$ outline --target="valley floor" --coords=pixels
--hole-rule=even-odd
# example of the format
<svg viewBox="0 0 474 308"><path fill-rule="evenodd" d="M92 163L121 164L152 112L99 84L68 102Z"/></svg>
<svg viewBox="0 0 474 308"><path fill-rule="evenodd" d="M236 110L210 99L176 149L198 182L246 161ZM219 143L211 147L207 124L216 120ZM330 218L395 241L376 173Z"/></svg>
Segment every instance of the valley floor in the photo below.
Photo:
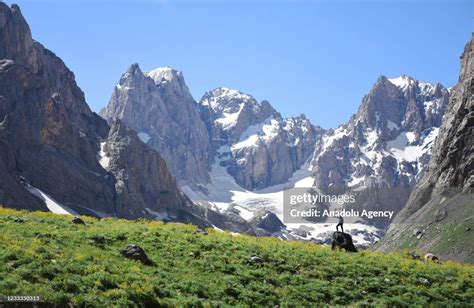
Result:
<svg viewBox="0 0 474 308"><path fill-rule="evenodd" d="M338 251L331 251L328 247L302 242L283 241L275 238L259 238L241 235L236 236L215 230L201 231L190 225L145 221L130 221L107 218L100 220L84 217L85 225L72 224L71 216L39 212L27 212L0 208L0 295L28 295L41 296L47 303L99 306L158 304L165 306L201 305L218 306L306 306L318 304L341 305L363 304L408 306L417 305L463 306L474 301L474 267L450 262L440 264L411 259L406 252L384 254L367 251L352 254ZM125 258L119 251L129 244L136 244L143 248L152 262L148 265Z"/></svg>

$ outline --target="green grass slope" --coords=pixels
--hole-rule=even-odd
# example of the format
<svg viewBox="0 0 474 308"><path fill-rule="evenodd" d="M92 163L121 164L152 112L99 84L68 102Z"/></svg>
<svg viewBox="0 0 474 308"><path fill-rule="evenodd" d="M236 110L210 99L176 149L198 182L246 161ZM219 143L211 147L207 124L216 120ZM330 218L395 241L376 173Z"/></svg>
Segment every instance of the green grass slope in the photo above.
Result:
<svg viewBox="0 0 474 308"><path fill-rule="evenodd" d="M474 302L474 267L449 262L441 264L412 260L404 253L384 254L366 251L353 254L331 250L327 247L301 242L286 242L273 238L258 238L246 236L233 236L227 233L210 230L208 235L197 232L195 226L155 222L108 219L98 220L85 217L86 225L71 224L71 217L39 212L26 212L0 208L0 295L40 295L46 302L84 306L136 306L140 304L171 306L275 306L346 305L363 304L409 306L416 305L465 306ZM124 258L120 253L120 249L133 242L143 247L154 265L144 265L137 261ZM264 259L263 263L252 264L248 259L255 254ZM95 236L105 236L105 243L96 243ZM25 222L14 222L17 217L23 218Z"/></svg>
<svg viewBox="0 0 474 308"><path fill-rule="evenodd" d="M431 195L429 201L419 210L408 219L401 222L403 223L394 223L389 231L385 236L374 248L383 251L394 251L404 249L419 249L423 251L434 253L442 259L474 264L474 242L473 238L474 228L474 203L472 194L464 194L458 193L451 197L446 197L443 195ZM441 219L436 219L437 215L440 211L444 211L447 214ZM417 237L414 232L415 228L423 233L421 238Z"/></svg>

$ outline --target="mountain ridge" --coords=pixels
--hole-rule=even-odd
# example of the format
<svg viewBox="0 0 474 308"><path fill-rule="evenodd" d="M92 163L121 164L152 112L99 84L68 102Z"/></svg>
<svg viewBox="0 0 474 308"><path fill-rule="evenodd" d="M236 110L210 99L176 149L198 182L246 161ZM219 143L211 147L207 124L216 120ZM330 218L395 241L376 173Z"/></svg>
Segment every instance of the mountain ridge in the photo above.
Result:
<svg viewBox="0 0 474 308"><path fill-rule="evenodd" d="M182 73L170 67L153 69L148 73L139 71L140 77L133 79L135 75L125 71L116 87L107 107L101 110L101 115L109 121L118 118L144 137L148 143L164 157L173 174L183 186L187 185L196 186L210 183L209 173L218 151L223 145L236 150L228 153L231 159L227 161L229 170L240 184L250 189L261 188L286 181L296 169L300 167L306 160L314 143L313 137L321 128L315 127L304 117L288 118L292 127L286 127L285 121L268 101L257 102L253 96L230 88L218 87L206 93L198 103L193 99L186 84ZM276 132L281 141L271 143L269 138L263 139L254 134L260 132L256 125L261 125L260 130L265 126L265 121L274 121L279 122L274 124ZM271 151L283 151L287 157L297 157L294 164L290 158L283 168L271 166L278 163L275 157L271 158ZM241 143L245 139L242 134L247 133L247 138L252 131L254 141L259 143L257 154L253 142ZM298 137L307 139L309 145L293 144ZM196 142L175 135L178 130L181 135L195 136ZM171 114L163 116L157 114L157 104L160 110L166 110ZM171 84L162 75L175 76ZM303 130L293 129L295 123L305 126ZM183 116L186 120L176 122L176 114ZM168 124L173 127L173 123L179 123L179 129L169 129ZM155 76L153 83L142 76L152 78L146 74ZM185 96L185 107L179 107ZM133 69L139 70L138 65L132 65ZM172 91L174 95L162 95ZM160 129L154 129L160 125Z"/></svg>
<svg viewBox="0 0 474 308"><path fill-rule="evenodd" d="M279 184L289 188L297 182L290 182L296 172L307 172L305 184L322 192L346 192L368 185L367 194L377 194L376 199L370 198L355 207L373 206L378 202L382 202L378 209L398 212L406 202L413 186L423 176L429 157L430 147L437 133L449 96L448 90L439 84L431 84L403 75L396 78L379 77L370 92L364 97L358 111L346 123L335 130L324 130L312 124L305 116L285 118L265 100L258 102L252 95L227 87L218 87L205 93L199 101L193 101L201 120L208 131L210 158L202 169L206 169L209 175L208 180L180 182L181 186L194 201L225 213L237 211L245 221L258 211L253 205L249 208L247 204L258 202L269 203L253 196L265 190L273 191ZM247 202L233 193L219 193L218 186L231 188L250 198ZM282 219L280 202L272 201L265 208L272 211ZM114 95L108 105L132 105L137 103L132 100L114 100ZM383 231L391 221L379 221L374 224ZM171 67L152 70L158 72L179 72ZM131 126L137 126L138 119L125 123ZM359 166L352 166L350 162L356 159L360 160ZM384 197L389 193L397 195L397 199ZM156 132L151 138L160 138L160 132ZM302 170L304 164L309 166L309 172ZM113 117L109 114L101 113L109 120ZM168 100L166 104L173 105L174 100ZM369 179L375 174L381 179ZM308 184L311 177L315 183ZM153 126L154 122L148 122L148 126ZM167 87L166 83L157 86ZM369 198L361 194L363 199Z"/></svg>
<svg viewBox="0 0 474 308"><path fill-rule="evenodd" d="M439 135L435 142L427 173L415 188L406 206L397 216L388 231L386 236L377 247L380 251L389 251L406 247L417 247L437 253L443 258L474 262L474 248L469 241L462 240L470 236L469 232L473 227L473 216L472 203L474 192L474 145L473 141L474 113L474 38L466 45L461 58L461 66L458 84L452 89L448 110L441 126Z"/></svg>

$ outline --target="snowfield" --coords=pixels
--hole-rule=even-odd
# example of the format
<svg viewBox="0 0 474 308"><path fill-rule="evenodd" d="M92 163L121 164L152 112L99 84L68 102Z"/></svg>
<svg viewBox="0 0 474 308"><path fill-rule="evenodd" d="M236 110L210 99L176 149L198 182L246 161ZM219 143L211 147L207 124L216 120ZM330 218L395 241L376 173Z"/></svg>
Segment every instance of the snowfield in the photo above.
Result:
<svg viewBox="0 0 474 308"><path fill-rule="evenodd" d="M221 212L225 212L232 203L235 209L239 210L241 217L246 220L250 220L258 210L266 209L276 214L279 219L283 221L283 191L295 187L312 187L314 180L310 171L312 168L310 164L311 157L299 170L294 172L291 178L285 183L272 186L261 190L253 191L246 190L237 184L234 179L220 163L226 160L226 154L230 155L230 147L224 146L218 150L219 155L212 167L210 177L213 181L209 184L201 186L203 189L199 191L195 190L188 186L183 186L182 189L194 202L205 201L211 203L212 208ZM335 230L336 218L333 223L312 223L304 224L286 223L287 228L293 236L299 239L309 241L311 240L320 242L327 241ZM360 247L367 247L373 244L380 237L381 231L373 226L357 223L352 224L345 224L345 231L351 234L356 245ZM305 237L298 235L300 230L304 230Z"/></svg>

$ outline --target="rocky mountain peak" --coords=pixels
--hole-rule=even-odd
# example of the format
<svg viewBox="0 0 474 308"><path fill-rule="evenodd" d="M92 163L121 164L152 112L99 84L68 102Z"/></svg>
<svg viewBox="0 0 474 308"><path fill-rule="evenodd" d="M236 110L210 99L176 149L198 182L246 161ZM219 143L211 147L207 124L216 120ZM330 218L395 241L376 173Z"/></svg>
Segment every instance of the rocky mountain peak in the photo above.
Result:
<svg viewBox="0 0 474 308"><path fill-rule="evenodd" d="M207 170L212 159L212 153L207 129L201 120L197 104L191 95L181 72L168 67L160 68L144 73L139 69L138 65L134 64L124 73L114 91L107 107L101 111L101 115L109 121L120 119L129 127L136 131L142 140L156 150L164 157L171 172L179 181L200 182L208 182Z"/></svg>
<svg viewBox="0 0 474 308"><path fill-rule="evenodd" d="M214 122L217 127L226 132L227 137L233 142L238 141L242 133L250 126L258 124L271 117L279 116L278 112L274 109L268 101L263 101L260 103L252 96L234 89L220 87L206 93L200 101L201 110L210 121Z"/></svg>
<svg viewBox="0 0 474 308"><path fill-rule="evenodd" d="M349 125L352 129L362 123L363 127L372 129L385 131L400 130L415 132L418 136L426 129L435 126L440 127L442 117L446 109L449 96L449 90L445 88L439 83L433 84L417 80L407 75L403 75L396 78L387 78L384 76L379 77L370 92L365 96L361 105L357 113L351 120Z"/></svg>
<svg viewBox="0 0 474 308"><path fill-rule="evenodd" d="M403 74L402 76L390 79L384 76L380 76L370 91L363 99L357 113L344 125L326 135L317 147L313 162L316 188L325 191L340 193L355 190L372 198L379 198L375 202L357 205L358 208L364 208L376 203L382 208L399 211L407 201L410 191L426 171L433 142L437 135L449 98L449 91L440 85L423 82ZM385 195L396 194L398 198L386 199ZM384 221L379 226L386 227L389 221Z"/></svg>
<svg viewBox="0 0 474 308"><path fill-rule="evenodd" d="M154 80L156 84L166 83L167 82L171 82L175 80L183 80L183 76L182 72L174 69L170 67L158 67L158 68L151 70L145 74Z"/></svg>
<svg viewBox="0 0 474 308"><path fill-rule="evenodd" d="M127 78L137 75L143 75L143 73L141 69L140 68L138 63L133 63L133 64L129 66L125 73L122 75L125 77L129 77Z"/></svg>
<svg viewBox="0 0 474 308"><path fill-rule="evenodd" d="M0 59L9 59L18 64L31 66L33 68L36 61L36 53L34 49L34 42L32 38L30 29L22 15L19 7L15 3L10 7L6 4L0 1L0 41L2 42L0 45Z"/></svg>
<svg viewBox="0 0 474 308"><path fill-rule="evenodd" d="M441 93L435 93L440 91L445 88L439 83L431 83L418 80L410 76L404 75L394 78L387 78L388 81L396 86L400 89L405 92L409 90L414 88L414 91L419 91L421 95L438 95Z"/></svg>
<svg viewBox="0 0 474 308"><path fill-rule="evenodd" d="M401 76L394 78L388 78L388 81L400 88L403 89L407 89L405 88L411 87L417 84L419 82L418 81L411 77L406 75L401 75Z"/></svg>
<svg viewBox="0 0 474 308"><path fill-rule="evenodd" d="M173 100L178 102L187 101L194 101L184 79L182 72L174 69L170 67L160 67L150 71L143 74L152 79L156 85L159 89L161 93L165 98L165 101L169 101Z"/></svg>
<svg viewBox="0 0 474 308"><path fill-rule="evenodd" d="M201 100L201 104L206 106L210 106L213 110L217 112L230 113L234 113L241 109L244 105L248 105L253 108L258 108L259 104L254 97L248 94L241 92L237 90L224 87L219 87L207 92Z"/></svg>
<svg viewBox="0 0 474 308"><path fill-rule="evenodd" d="M140 82L144 77L144 75L142 71L137 63L133 63L135 64L130 65L127 70L123 74L115 87L119 89L124 86L131 86L136 82Z"/></svg>
<svg viewBox="0 0 474 308"><path fill-rule="evenodd" d="M458 83L450 92L449 104L437 137L434 143L428 169L424 176L415 187L405 207L396 217L378 247L381 250L396 250L408 247L412 248L416 247L425 250L436 252L442 258L473 262L474 258L473 246L462 241L452 240L458 237L463 238L469 235L465 232L470 230L472 226L471 218L473 214L474 186L474 97L474 38L466 46L462 55L460 75ZM413 234L418 234L422 229L422 237L414 237ZM439 92L439 86L434 92Z"/></svg>

